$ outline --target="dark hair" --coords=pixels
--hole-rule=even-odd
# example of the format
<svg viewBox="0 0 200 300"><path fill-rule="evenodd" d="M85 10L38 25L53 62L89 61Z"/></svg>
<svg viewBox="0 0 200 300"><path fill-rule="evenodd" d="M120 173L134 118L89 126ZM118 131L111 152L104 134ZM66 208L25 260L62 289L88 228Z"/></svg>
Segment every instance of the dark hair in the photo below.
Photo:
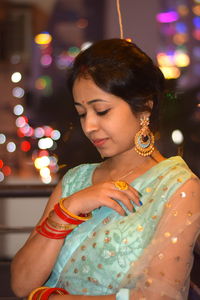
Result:
<svg viewBox="0 0 200 300"><path fill-rule="evenodd" d="M153 63L152 59L133 43L127 41L122 39L111 39L107 40L103 40L95 43L84 51L80 52L76 58L72 69L69 76L69 81L68 81L71 92L76 78L84 77L85 78L92 78L96 85L105 91L121 98L130 104L132 111L136 114L145 111L151 111L150 124L151 129L153 130L157 129L159 118L159 109L160 103L164 89L164 84L165 80L163 75L159 68ZM151 109L147 104L149 100L153 100L153 108Z"/></svg>

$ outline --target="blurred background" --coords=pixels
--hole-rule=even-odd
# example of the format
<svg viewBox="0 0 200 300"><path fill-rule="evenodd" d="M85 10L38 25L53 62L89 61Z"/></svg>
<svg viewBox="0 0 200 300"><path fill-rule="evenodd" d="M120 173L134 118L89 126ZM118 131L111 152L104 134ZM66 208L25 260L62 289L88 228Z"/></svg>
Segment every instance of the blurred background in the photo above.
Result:
<svg viewBox="0 0 200 300"><path fill-rule="evenodd" d="M72 100L68 91L66 82L67 72L79 52L99 39L120 37L119 23L116 5L116 0L0 0L0 7L0 251L1 269L7 264L26 239L31 229L40 217L49 195L53 187L68 169L80 163L101 161L99 155L83 136L72 104ZM124 34L124 38L130 39L145 51L158 64L167 80L167 86L162 110L160 130L156 134L158 148L165 157L181 154L195 174L200 175L200 0L161 0L141 1L124 0L120 2ZM12 294L2 294L0 289L0 296L5 297Z"/></svg>

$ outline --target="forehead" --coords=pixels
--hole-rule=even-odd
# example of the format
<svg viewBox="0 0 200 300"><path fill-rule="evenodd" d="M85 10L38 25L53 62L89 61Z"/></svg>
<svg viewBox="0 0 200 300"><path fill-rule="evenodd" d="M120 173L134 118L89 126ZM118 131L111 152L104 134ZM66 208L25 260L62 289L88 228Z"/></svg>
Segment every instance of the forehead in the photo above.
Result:
<svg viewBox="0 0 200 300"><path fill-rule="evenodd" d="M118 102L120 98L112 94L106 92L96 85L92 79L78 78L77 78L74 83L72 91L73 93L74 101L77 102L87 102L96 99L103 100L106 102L112 102L118 100Z"/></svg>

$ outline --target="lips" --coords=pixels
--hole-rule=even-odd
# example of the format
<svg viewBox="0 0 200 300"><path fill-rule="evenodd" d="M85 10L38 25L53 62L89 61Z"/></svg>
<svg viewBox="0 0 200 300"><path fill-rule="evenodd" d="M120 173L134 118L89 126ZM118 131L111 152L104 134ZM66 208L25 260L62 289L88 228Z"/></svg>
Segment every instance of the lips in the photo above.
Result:
<svg viewBox="0 0 200 300"><path fill-rule="evenodd" d="M92 143L95 145L93 146L99 147L103 146L107 140L107 138L102 138L104 139L98 139L92 140Z"/></svg>

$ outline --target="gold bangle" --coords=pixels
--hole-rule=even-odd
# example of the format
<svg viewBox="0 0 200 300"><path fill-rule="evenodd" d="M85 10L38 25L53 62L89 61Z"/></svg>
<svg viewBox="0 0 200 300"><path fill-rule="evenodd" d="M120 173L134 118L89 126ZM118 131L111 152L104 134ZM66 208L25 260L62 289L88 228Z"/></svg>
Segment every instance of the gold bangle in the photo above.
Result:
<svg viewBox="0 0 200 300"><path fill-rule="evenodd" d="M63 202L65 199L68 199L66 198L62 198L59 202L60 207L66 214L75 219L79 220L86 221L90 219L91 219L92 215L92 213L90 213L89 212L88 217L83 217L75 215L69 211L64 207Z"/></svg>
<svg viewBox="0 0 200 300"><path fill-rule="evenodd" d="M66 230L75 229L73 228L77 227L77 225L71 224L60 224L56 222L51 219L53 213L53 209L49 214L48 218L47 219L48 222L53 228L62 230Z"/></svg>
<svg viewBox="0 0 200 300"><path fill-rule="evenodd" d="M32 298L34 295L36 293L40 290L44 290L45 288L45 290L49 288L50 287L43 286L38 288L37 288L32 291L29 295L27 300L32 300Z"/></svg>

